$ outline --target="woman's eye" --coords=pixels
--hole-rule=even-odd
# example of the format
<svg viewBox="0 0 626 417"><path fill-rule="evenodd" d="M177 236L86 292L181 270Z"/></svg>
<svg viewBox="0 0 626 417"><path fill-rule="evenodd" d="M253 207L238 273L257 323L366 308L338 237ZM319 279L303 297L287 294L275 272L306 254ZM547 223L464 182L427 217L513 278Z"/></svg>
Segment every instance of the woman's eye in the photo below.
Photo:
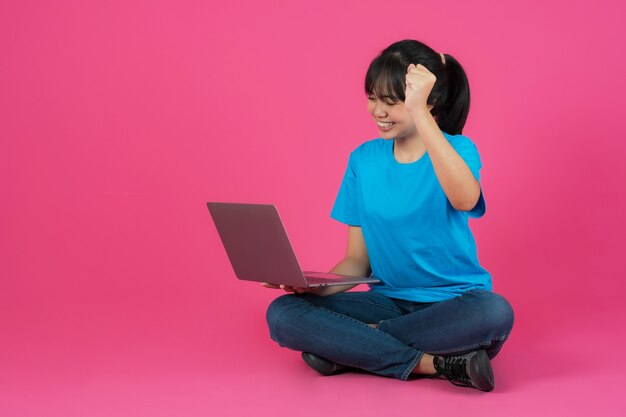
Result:
<svg viewBox="0 0 626 417"><path fill-rule="evenodd" d="M381 100L387 105L392 106L396 105L401 102L399 101L397 101ZM367 96L368 100L373 101L377 100L376 96Z"/></svg>

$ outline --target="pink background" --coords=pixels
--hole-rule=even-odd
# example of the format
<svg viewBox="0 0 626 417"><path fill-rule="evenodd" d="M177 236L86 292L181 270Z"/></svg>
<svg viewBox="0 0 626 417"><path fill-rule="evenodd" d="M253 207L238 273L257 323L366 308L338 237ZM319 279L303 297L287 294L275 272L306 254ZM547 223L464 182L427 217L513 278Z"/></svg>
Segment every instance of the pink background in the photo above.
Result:
<svg viewBox="0 0 626 417"><path fill-rule="evenodd" d="M385 1L260 2L136 1L14 1L0 4L0 416L341 416L444 415L623 415L624 333L626 180L624 98L623 9L619 1L453 2ZM302 265L307 269L329 270L344 256L348 228L328 217L351 149L378 134L367 112L362 83L368 64L385 46L405 38L417 39L460 60L469 77L473 103L464 133L475 141L483 159L482 184L488 206L485 217L471 221L482 263L494 276L494 289L510 299L517 314L512 336L493 363L497 388L490 394L455 387L445 381L401 381L356 373L324 379L305 366L297 352L281 348L269 339L264 316L268 303L281 293L236 280L206 208L205 201L239 201L277 204Z"/></svg>

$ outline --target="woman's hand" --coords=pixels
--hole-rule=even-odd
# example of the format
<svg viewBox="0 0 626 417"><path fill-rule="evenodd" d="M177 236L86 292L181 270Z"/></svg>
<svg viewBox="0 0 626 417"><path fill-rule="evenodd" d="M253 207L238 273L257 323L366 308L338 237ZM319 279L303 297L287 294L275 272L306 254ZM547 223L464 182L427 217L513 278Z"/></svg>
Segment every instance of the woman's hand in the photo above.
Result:
<svg viewBox="0 0 626 417"><path fill-rule="evenodd" d="M425 110L430 111L433 105L427 105L427 100L436 81L436 76L421 64L410 64L407 69L406 79L405 100L404 102L409 112L416 112Z"/></svg>
<svg viewBox="0 0 626 417"><path fill-rule="evenodd" d="M287 292L299 293L316 293L319 291L319 287L314 288L310 288L294 287L286 285L278 285L272 284L265 282L260 283L264 287L274 289L282 289Z"/></svg>

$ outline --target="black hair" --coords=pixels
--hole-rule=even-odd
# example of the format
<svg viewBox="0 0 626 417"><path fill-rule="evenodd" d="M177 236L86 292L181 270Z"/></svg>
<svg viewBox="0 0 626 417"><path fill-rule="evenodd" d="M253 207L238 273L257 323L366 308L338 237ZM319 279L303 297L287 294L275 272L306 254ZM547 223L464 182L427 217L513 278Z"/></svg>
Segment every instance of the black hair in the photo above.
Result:
<svg viewBox="0 0 626 417"><path fill-rule="evenodd" d="M365 76L365 91L368 96L372 95L396 102L405 100L406 76L408 66L412 63L416 65L421 64L434 74L437 79L427 100L427 104L432 105L431 113L435 118L440 129L449 134L461 134L469 113L470 101L470 95L469 84L465 72L457 60L448 54L444 54L445 64L441 61L441 55L425 44L415 40L406 39L394 43L382 51L371 63Z"/></svg>

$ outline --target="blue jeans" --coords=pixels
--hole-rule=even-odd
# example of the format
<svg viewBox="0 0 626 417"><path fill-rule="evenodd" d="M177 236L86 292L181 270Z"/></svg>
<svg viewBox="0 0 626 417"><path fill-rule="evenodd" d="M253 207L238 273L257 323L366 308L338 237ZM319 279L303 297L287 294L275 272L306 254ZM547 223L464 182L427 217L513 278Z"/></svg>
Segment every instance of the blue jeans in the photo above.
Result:
<svg viewBox="0 0 626 417"><path fill-rule="evenodd" d="M267 320L271 338L280 345L294 350L310 352L340 364L362 369L379 375L407 380L424 353L444 355L463 353L484 348L491 359L496 355L509 335L514 321L513 310L506 299L493 292L481 290L470 290L459 296L439 302L423 303L395 299L371 292L345 292L323 297L311 294L285 294L274 300L267 309ZM378 324L376 329L367 324Z"/></svg>

